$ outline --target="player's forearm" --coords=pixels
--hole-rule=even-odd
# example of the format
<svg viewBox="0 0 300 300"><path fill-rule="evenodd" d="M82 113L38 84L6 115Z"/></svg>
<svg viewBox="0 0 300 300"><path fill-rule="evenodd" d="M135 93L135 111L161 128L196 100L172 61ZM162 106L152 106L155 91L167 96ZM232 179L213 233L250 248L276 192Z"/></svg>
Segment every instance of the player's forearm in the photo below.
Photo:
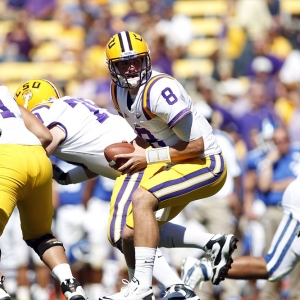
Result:
<svg viewBox="0 0 300 300"><path fill-rule="evenodd" d="M170 153L171 161L179 161L197 157L201 156L204 152L204 142L202 137L194 141L186 142L182 141L171 147L170 148Z"/></svg>
<svg viewBox="0 0 300 300"><path fill-rule="evenodd" d="M166 163L172 162L181 161L193 158L198 157L203 154L204 145L202 137L199 139L191 142L187 142L181 141L175 145L171 146L160 147L154 148L146 149L145 153L145 157L148 165L149 164L164 162L168 162Z"/></svg>
<svg viewBox="0 0 300 300"><path fill-rule="evenodd" d="M268 279L268 275L266 263L264 259L265 258L260 257L244 256L235 258L231 266L231 269L229 269L228 274L225 278L234 279L242 279L246 280L253 279Z"/></svg>
<svg viewBox="0 0 300 300"><path fill-rule="evenodd" d="M50 133L51 132L53 138L52 142L47 146L46 151L49 157L50 156L54 153L54 152L59 144L65 139L66 135L66 134L60 127L56 126L55 126L50 129Z"/></svg>
<svg viewBox="0 0 300 300"><path fill-rule="evenodd" d="M22 106L18 105L21 112L24 123L27 129L33 133L40 141L43 147L45 148L51 143L53 138L51 133L48 129L48 128L43 125L33 114Z"/></svg>

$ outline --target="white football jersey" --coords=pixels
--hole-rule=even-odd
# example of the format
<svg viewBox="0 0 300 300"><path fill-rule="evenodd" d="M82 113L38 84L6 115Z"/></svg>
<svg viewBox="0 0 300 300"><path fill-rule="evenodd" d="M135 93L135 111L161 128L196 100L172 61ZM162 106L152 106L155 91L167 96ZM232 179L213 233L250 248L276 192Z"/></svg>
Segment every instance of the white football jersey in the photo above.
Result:
<svg viewBox="0 0 300 300"><path fill-rule="evenodd" d="M300 240L299 236L300 224L300 205L299 192L300 176L299 176L291 182L287 187L284 192L282 200L282 206L284 210L284 215L280 223L272 240L272 242L267 254L264 258L267 264L268 278L269 281L277 281L283 278L292 271L299 262L300 258Z"/></svg>
<svg viewBox="0 0 300 300"><path fill-rule="evenodd" d="M193 105L193 101L179 82L169 75L153 71L151 77L146 84L140 87L135 99L130 109L127 104L132 102L128 90L119 87L112 82L111 89L111 97L119 115L123 116L140 137L141 137L154 147L172 146L181 141L173 129L186 115L193 114L193 123L191 128L186 128L185 135L189 137L186 141L196 140L202 136L204 140L204 156L221 153L221 149L212 133L212 127L201 113L197 112Z"/></svg>
<svg viewBox="0 0 300 300"><path fill-rule="evenodd" d="M1 128L0 144L8 144L31 145L41 145L39 139L31 132L27 129L22 118L22 116L18 106L16 102L6 86L0 86L0 130Z"/></svg>
<svg viewBox="0 0 300 300"><path fill-rule="evenodd" d="M53 155L65 161L75 165L81 166L101 175L115 179L120 173L109 167L104 155L104 151L105 147L113 143L125 141L130 142L136 138L136 134L123 118L117 115L113 115L105 109L100 108L91 100L66 96L57 100L53 100L42 103L36 106L32 109L32 113L36 115L43 123L46 127L50 128L56 125L60 127L66 134L65 140L58 146Z"/></svg>

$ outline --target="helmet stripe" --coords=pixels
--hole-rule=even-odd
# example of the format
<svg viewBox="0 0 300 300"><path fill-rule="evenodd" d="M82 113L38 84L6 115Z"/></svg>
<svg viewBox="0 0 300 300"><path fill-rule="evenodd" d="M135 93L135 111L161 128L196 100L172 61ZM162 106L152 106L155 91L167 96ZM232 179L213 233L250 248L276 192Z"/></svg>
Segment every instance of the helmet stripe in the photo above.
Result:
<svg viewBox="0 0 300 300"><path fill-rule="evenodd" d="M118 33L118 37L120 42L121 50L123 52L125 52L124 46L122 38L122 33Z"/></svg>
<svg viewBox="0 0 300 300"><path fill-rule="evenodd" d="M129 50L133 50L133 48L131 42L130 36L128 31L126 31L127 40L129 45Z"/></svg>
<svg viewBox="0 0 300 300"><path fill-rule="evenodd" d="M132 46L129 33L128 31L124 31L118 34L118 36L119 38L122 51L123 52L127 52L133 50L132 47Z"/></svg>

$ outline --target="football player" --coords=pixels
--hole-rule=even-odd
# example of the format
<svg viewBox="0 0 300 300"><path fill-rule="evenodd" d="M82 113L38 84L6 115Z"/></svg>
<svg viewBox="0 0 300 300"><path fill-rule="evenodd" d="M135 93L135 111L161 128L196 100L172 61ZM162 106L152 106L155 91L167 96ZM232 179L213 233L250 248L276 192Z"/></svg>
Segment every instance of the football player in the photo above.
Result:
<svg viewBox="0 0 300 300"><path fill-rule="evenodd" d="M142 170L145 170L139 186L132 194L132 209L124 227L122 239L123 243L122 248L131 274L130 283L118 293L101 299L147 299L154 298L152 290L152 276L157 247L162 245L162 236L159 243L159 227L176 216L189 202L214 195L222 188L226 178L226 166L219 146L212 132L212 128L204 117L194 109L192 100L180 83L171 76L152 70L151 65L150 53L147 43L139 34L128 31L122 31L111 37L107 44L106 51L106 60L111 76L111 97L117 111L130 125L141 139L151 146L147 148L138 141L133 142L135 149L134 153L117 155L129 159L119 170L124 174L138 176ZM213 283L218 284L227 272L232 260L231 255L236 247L237 239L233 234L224 235L204 234L200 240L201 248L211 254L213 267ZM182 242L176 240L176 246L181 247Z"/></svg>
<svg viewBox="0 0 300 300"><path fill-rule="evenodd" d="M18 104L23 106L32 112L45 126L49 128L54 140L46 149L48 156L53 155L63 160L78 166L78 167L67 173L61 175L58 180L63 184L78 183L97 176L102 175L109 178L115 179L121 173L109 167L103 152L105 147L116 142L125 141L130 142L136 138L136 134L124 119L110 113L105 109L101 109L91 100L67 96L60 97L59 92L51 82L43 79L38 79L34 80L30 80L21 85L16 92L15 97ZM59 172L58 168L54 168L54 172Z"/></svg>
<svg viewBox="0 0 300 300"><path fill-rule="evenodd" d="M272 282L280 280L289 274L300 261L300 212L299 208L300 206L299 193L300 175L291 182L285 190L281 203L284 213L279 226L272 240L270 249L265 257L243 256L236 258L226 278L233 279L265 279ZM210 264L203 260L189 258L190 262L190 267L188 272L183 272L183 280L194 288L199 283L210 280L212 272Z"/></svg>
<svg viewBox="0 0 300 300"><path fill-rule="evenodd" d="M18 106L6 86L0 86L0 126L2 134L0 138L0 208L0 234L1 236L7 223L15 207L17 206L20 216L23 238L28 246L32 247L39 256L42 261L47 265L54 275L60 282L62 292L68 300L83 300L88 299L78 281L73 277L71 270L64 252L63 244L54 237L51 230L51 226L54 209L52 203L52 170L51 163L45 152L45 148L51 143L52 139L50 131L37 120L35 116L28 111L23 106ZM6 291L3 284L4 280L4 275L0 280L0 298L4 300L8 300L12 298Z"/></svg>
<svg viewBox="0 0 300 300"><path fill-rule="evenodd" d="M123 175L109 167L103 153L105 147L110 144L124 140L131 142L137 137L130 125L120 116L111 114L104 109L99 108L90 100L71 97L60 97L58 90L51 82L43 79L34 79L21 84L14 95L17 103L32 111L35 116L46 126L50 129L54 140L46 149L49 155L53 154L61 159L78 166L71 171L65 173L57 166L53 165L53 178L60 184L69 184L81 182L99 175L113 179L117 178L115 191L110 202L111 207L108 228L108 238L112 245L122 250L122 232L131 203L131 196L134 190L138 187L144 172L131 176L127 174ZM179 277L167 263L163 255L157 251L159 268L155 269L154 277L166 287L171 286L180 288L181 292L179 296L184 299L183 293L192 300L199 299L190 288L185 286ZM180 233L184 234L187 230L182 230L178 227L163 231L170 236L164 240L176 240L169 232L177 232L177 238L182 239ZM191 241L184 247L193 246L197 247L198 235L195 235L195 245ZM168 247L175 247L170 242Z"/></svg>
<svg viewBox="0 0 300 300"><path fill-rule="evenodd" d="M19 87L15 95L16 102L32 111L41 122L50 129L53 136L53 141L46 149L49 155L53 155L78 167L66 173L62 172L57 166L53 167L55 180L61 184L77 183L99 175L114 179L116 182L110 205L111 206L108 227L108 237L112 245L123 251L122 236L128 214L132 211L131 206L132 194L138 187L142 178L149 178L157 169L159 164L151 164L144 170L131 174L123 174L109 167L103 153L104 149L107 145L125 140L129 142L136 140L140 145L149 146L147 142L138 137L126 120L120 116L111 114L107 110L99 108L91 100L66 96L62 98L53 84L46 80L28 80ZM204 242L199 238L199 234L195 234L186 228L175 224L168 223L161 228L161 247L194 247L203 249L208 240L212 238L212 234L204 235ZM195 300L199 299L189 287L185 286L178 276L171 269L158 249L156 266L154 270L154 277L166 287L169 287L167 295L176 293L177 297ZM223 255L231 252L236 240L232 235L226 236L219 236ZM221 264L217 266L219 277L223 276L222 268L228 266L224 259ZM160 210L157 214L157 218L161 220L165 217L164 210ZM164 162L160 166L165 167ZM131 274L133 269L129 268Z"/></svg>

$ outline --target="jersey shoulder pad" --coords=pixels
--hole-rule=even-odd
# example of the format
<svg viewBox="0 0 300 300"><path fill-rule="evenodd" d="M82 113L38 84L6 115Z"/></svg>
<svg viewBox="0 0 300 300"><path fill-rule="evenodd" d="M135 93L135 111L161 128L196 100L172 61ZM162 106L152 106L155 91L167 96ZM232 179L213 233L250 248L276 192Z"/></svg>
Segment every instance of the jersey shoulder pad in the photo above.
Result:
<svg viewBox="0 0 300 300"><path fill-rule="evenodd" d="M176 82L175 78L169 75L161 73L159 73L159 74L152 77L149 80L145 85L142 95L142 103L143 111L147 119L149 120L155 117L155 113L154 115L151 108L151 103L152 105L154 104L150 102L156 101L165 89L168 89L172 81Z"/></svg>

